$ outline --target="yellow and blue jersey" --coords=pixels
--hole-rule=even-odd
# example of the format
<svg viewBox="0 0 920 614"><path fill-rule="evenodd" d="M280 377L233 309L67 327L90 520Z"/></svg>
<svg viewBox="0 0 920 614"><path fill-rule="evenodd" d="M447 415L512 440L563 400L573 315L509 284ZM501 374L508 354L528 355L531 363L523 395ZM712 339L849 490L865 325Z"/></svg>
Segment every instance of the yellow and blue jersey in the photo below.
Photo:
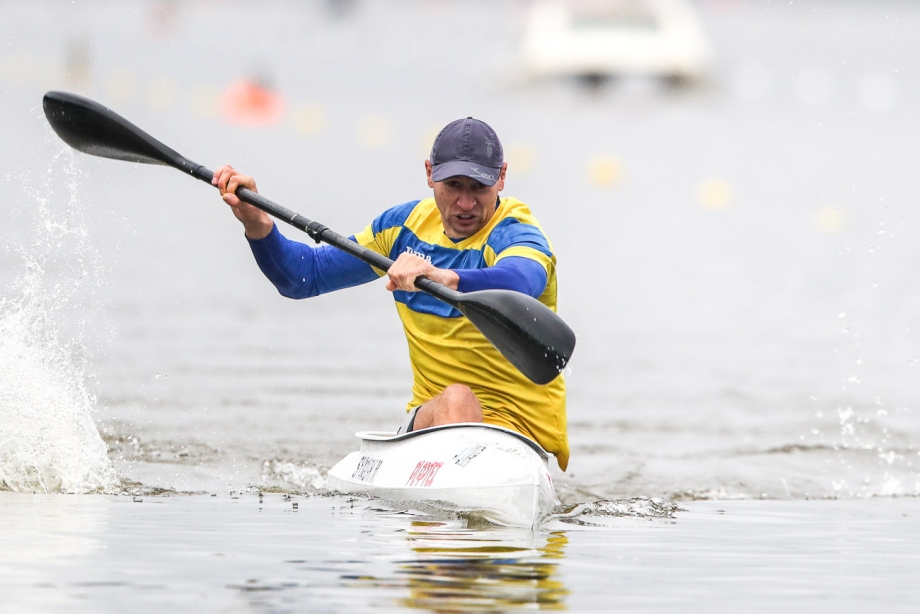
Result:
<svg viewBox="0 0 920 614"><path fill-rule="evenodd" d="M413 372L412 396L406 410L426 402L452 384L461 383L470 387L483 406L484 421L521 432L555 455L561 468L566 469L569 453L566 422L565 383L562 375L545 386L532 383L504 358L461 312L423 292L394 291L394 299L405 330ZM468 291L492 287L506 287L529 292L555 312L556 308L556 259L549 240L527 206L515 198L501 198L490 221L473 236L457 241L447 237L433 198L403 204L387 210L354 238L358 243L393 260L406 251L430 261L435 267L455 270L460 278L459 291ZM363 283L384 274L359 260L327 245L317 249L285 239L276 229L263 241L249 241L261 269L285 296L301 298Z"/></svg>

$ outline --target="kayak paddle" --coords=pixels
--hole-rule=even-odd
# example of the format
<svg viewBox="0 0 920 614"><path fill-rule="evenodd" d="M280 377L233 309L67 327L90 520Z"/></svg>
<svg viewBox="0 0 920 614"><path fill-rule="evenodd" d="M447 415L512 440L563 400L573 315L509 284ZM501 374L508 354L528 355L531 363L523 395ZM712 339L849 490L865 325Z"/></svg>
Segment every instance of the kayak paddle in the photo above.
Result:
<svg viewBox="0 0 920 614"><path fill-rule="evenodd" d="M575 344L575 334L558 315L531 296L508 290L487 290L464 293L448 288L425 277L419 277L415 283L418 288L454 307L464 314L509 361L534 383L544 385L554 380L569 361ZM52 91L45 94L43 101L44 113L54 131L70 146L87 154L126 161L171 166L211 185L213 171L191 161L152 137L114 112L94 101L71 93ZM235 193L240 199L305 232L317 242L325 242L354 256L380 270L387 271L394 261L370 250L314 221L309 220L246 188L239 188Z"/></svg>

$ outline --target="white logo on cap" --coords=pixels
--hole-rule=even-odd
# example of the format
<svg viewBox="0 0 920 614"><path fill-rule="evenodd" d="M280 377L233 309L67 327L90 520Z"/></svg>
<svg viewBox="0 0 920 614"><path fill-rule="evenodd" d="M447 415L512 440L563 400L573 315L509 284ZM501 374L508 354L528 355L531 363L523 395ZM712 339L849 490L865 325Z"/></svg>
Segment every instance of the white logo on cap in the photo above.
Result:
<svg viewBox="0 0 920 614"><path fill-rule="evenodd" d="M492 148L494 144L493 140L492 142L488 137L484 139L487 146L487 155L491 157L492 155Z"/></svg>
<svg viewBox="0 0 920 614"><path fill-rule="evenodd" d="M471 172L480 177L495 181L496 179L494 175L482 172L478 168L474 167L470 167Z"/></svg>

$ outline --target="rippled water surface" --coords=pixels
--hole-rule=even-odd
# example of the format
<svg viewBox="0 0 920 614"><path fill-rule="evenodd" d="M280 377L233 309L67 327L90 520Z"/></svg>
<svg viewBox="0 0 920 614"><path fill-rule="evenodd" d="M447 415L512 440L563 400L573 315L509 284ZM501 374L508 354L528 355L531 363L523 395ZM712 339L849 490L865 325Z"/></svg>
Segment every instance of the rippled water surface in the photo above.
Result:
<svg viewBox="0 0 920 614"><path fill-rule="evenodd" d="M208 2L5 3L0 8L0 102L7 118L0 150L4 195L0 257L0 491L0 588L21 611L87 603L96 611L120 611L133 604L209 610L506 609L528 606L589 611L813 606L821 610L917 609L916 513L920 482L920 351L916 176L920 127L920 7L908 2L697 3L715 58L705 82L676 90L651 80L532 81L522 74L517 49L528 2ZM356 446L355 430L393 430L401 421L411 379L402 330L382 282L303 302L283 300L258 273L238 225L210 188L172 170L87 157L69 150L47 127L39 103L48 89L74 90L107 104L180 152L211 168L227 161L254 175L266 196L346 235L360 230L385 207L426 196L422 162L437 128L458 116L481 116L501 134L510 166L506 192L529 203L549 234L559 258L560 313L579 335L568 372L570 471L551 470L563 505L544 527L524 533L479 522L329 495L325 471ZM242 125L225 107L234 82L256 76L283 100L282 111L260 125Z"/></svg>
<svg viewBox="0 0 920 614"><path fill-rule="evenodd" d="M59 496L0 493L5 520L0 536L4 557L0 560L8 606L17 611L55 607L108 611L169 609L173 611L395 611L405 609L452 611L535 609L586 611L775 609L784 607L839 611L865 611L884 601L887 610L906 611L916 605L917 509L913 500L693 502L676 509L623 500L615 515L585 516L578 522L557 518L538 531L493 527L470 527L461 519L433 518L406 510L380 509L364 501L333 497L306 498L279 494L160 497Z"/></svg>

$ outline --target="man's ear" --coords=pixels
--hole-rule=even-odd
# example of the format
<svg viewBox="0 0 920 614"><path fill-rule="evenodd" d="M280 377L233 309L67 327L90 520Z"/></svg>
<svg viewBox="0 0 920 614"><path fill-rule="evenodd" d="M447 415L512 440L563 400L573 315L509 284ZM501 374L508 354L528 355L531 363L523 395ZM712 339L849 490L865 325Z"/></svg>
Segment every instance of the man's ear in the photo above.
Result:
<svg viewBox="0 0 920 614"><path fill-rule="evenodd" d="M496 184L498 187L498 192L504 189L505 178L508 165L506 161L502 166L500 172L498 180Z"/></svg>
<svg viewBox="0 0 920 614"><path fill-rule="evenodd" d="M425 159L425 165L428 187L430 188L434 188L434 183L432 179L432 165L430 160Z"/></svg>

